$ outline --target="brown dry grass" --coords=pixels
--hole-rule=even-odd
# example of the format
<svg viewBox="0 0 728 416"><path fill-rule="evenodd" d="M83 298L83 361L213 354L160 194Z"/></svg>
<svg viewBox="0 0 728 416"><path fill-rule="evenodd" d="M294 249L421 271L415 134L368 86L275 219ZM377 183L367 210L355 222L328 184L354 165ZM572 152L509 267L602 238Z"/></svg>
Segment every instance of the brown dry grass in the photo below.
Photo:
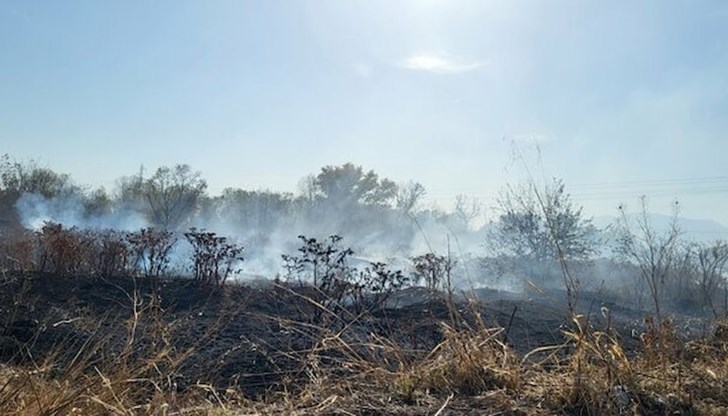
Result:
<svg viewBox="0 0 728 416"><path fill-rule="evenodd" d="M323 327L274 315L266 317L291 331L297 331L314 341L304 350L279 350L274 352L296 362L300 371L282 381L283 388L256 398L244 397L242 392L227 386L213 386L204 379L182 389L175 384L175 373L196 348L178 349L174 320L164 319L164 312L155 300L129 293L130 315L122 321L104 325L103 319L86 320L88 336L81 342L58 343L54 352L39 362L28 356L19 362L0 364L0 413L10 415L102 414L117 415L374 414L494 414L578 414L582 415L683 414L726 415L728 406L728 321L718 322L714 337L686 343L677 336L669 321L657 327L648 325L643 337L643 350L629 355L623 349L618 335L610 329L593 330L583 316L575 316L564 336L564 344L539 348L520 358L503 340L503 328L490 326L480 318L468 320L452 309L449 320L437 322L442 341L428 351L414 349L399 338L365 333L353 337L347 333L362 317L331 316L328 321L345 323ZM217 328L211 328L205 337L211 337ZM121 329L122 336L108 328Z"/></svg>

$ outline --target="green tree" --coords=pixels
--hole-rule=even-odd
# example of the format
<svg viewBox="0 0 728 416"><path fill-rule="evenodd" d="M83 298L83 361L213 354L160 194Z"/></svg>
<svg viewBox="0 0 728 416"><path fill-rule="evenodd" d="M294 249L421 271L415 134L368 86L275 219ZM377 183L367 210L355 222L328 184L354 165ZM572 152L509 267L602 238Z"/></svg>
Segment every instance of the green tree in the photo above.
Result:
<svg viewBox="0 0 728 416"><path fill-rule="evenodd" d="M340 166L325 166L316 177L315 185L322 200L345 206L365 205L369 206L390 207L397 193L397 185L391 180L384 178L380 179L378 175L372 170L365 172L361 166L356 166L350 162Z"/></svg>
<svg viewBox="0 0 728 416"><path fill-rule="evenodd" d="M561 256L568 260L586 260L598 252L598 242L596 230L589 219L585 218L581 207L575 207L561 180L554 179L543 191L537 191L532 183L506 187L497 201L501 212L492 235L494 246L499 254L503 254L532 259L541 262L552 262Z"/></svg>
<svg viewBox="0 0 728 416"><path fill-rule="evenodd" d="M569 264L572 262L585 261L597 254L600 243L597 230L592 224L590 219L584 217L581 207L575 207L561 180L554 179L542 189L538 189L534 183L530 183L506 187L497 201L501 213L490 232L487 244L491 249L496 260L492 263L502 272L514 273L540 284L548 283L561 277L568 296L569 308L572 312L576 304L580 281L570 273Z"/></svg>

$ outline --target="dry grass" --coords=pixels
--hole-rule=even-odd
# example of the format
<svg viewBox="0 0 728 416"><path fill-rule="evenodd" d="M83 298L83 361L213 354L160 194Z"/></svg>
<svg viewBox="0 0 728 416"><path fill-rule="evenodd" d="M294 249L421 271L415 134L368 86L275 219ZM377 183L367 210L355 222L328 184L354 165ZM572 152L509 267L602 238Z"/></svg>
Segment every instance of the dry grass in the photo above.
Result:
<svg viewBox="0 0 728 416"><path fill-rule="evenodd" d="M377 414L495 414L577 414L581 415L682 414L725 415L728 411L728 321L718 322L714 337L689 343L680 339L668 321L657 327L647 324L641 351L625 353L618 335L610 329L593 330L583 316L575 316L561 344L537 349L521 357L503 342L503 328L490 326L474 312L466 320L459 311L451 311L449 320L436 321L441 340L428 350L415 349L400 336L356 330L369 316L337 316L329 309L325 327L273 314L261 317L306 340L307 348L268 348L266 352L272 361L284 359L295 364L295 371L281 368L279 388L257 397L247 397L237 388L200 380L182 388L176 384L178 371L203 343L180 350L178 337L189 336L178 331L176 320L168 318L156 299L129 292L129 315L121 321L84 320L84 337L63 339L41 362L24 354L21 343L15 359L0 365L0 413L9 415L102 414L116 415ZM202 337L208 340L222 327L215 327Z"/></svg>

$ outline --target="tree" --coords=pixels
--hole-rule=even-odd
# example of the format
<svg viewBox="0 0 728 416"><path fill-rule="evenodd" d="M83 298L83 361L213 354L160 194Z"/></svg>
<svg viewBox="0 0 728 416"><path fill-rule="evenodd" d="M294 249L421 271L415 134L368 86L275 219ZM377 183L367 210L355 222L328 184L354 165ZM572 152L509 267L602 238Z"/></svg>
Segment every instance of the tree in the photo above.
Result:
<svg viewBox="0 0 728 416"><path fill-rule="evenodd" d="M661 233L655 230L649 219L646 196L641 198L641 212L636 218L634 227L627 215L623 206L619 207L621 216L618 225L618 254L634 264L639 268L641 280L647 285L654 308L654 312L658 324L662 323L661 306L665 288L668 284L675 264L679 255L679 239L681 232L678 222L678 202L674 203L674 213L668 230Z"/></svg>
<svg viewBox="0 0 728 416"><path fill-rule="evenodd" d="M14 161L10 161L9 155L4 155L0 160L0 190L7 194L17 197L24 193L33 193L41 195L46 198L51 198L60 195L65 192L78 191L78 188L73 185L70 176L66 174L59 174L47 168L40 167L33 159L25 163Z"/></svg>
<svg viewBox="0 0 728 416"><path fill-rule="evenodd" d="M716 317L718 317L718 313L715 303L714 297L722 287L723 297L723 313L728 315L728 282L725 275L728 264L728 244L724 241L717 241L712 244L699 244L697 247L697 267L699 274L699 283L704 300L709 306Z"/></svg>
<svg viewBox="0 0 728 416"><path fill-rule="evenodd" d="M385 207L390 206L397 193L397 187L394 182L386 178L382 179L372 170L364 172L361 166L356 166L350 162L340 166L325 166L316 177L315 184L320 196L323 200L347 207L362 205Z"/></svg>
<svg viewBox="0 0 728 416"><path fill-rule="evenodd" d="M113 202L103 187L99 187L89 192L84 199L83 204L84 210L84 214L88 216L99 216L110 213L112 209Z"/></svg>
<svg viewBox="0 0 728 416"><path fill-rule="evenodd" d="M131 208L132 207L139 209L146 205L145 190L144 168L142 165L139 170L138 174L119 178L116 182L116 188L114 194L114 199L116 204Z"/></svg>
<svg viewBox="0 0 728 416"><path fill-rule="evenodd" d="M83 194L82 190L72 182L69 175L57 173L47 168L41 167L33 160L22 162L11 160L8 155L2 155L0 159L0 226L19 225L20 221L16 207L16 203L23 194L32 194L47 199L63 196L78 196Z"/></svg>
<svg viewBox="0 0 728 416"><path fill-rule="evenodd" d="M285 193L280 193L269 191L249 191L231 188L226 188L223 192L221 197L216 201L218 215L236 228L241 233L255 232L268 234L272 232L281 220L291 216L293 204L293 195Z"/></svg>
<svg viewBox="0 0 728 416"><path fill-rule="evenodd" d="M419 183L410 181L399 186L395 198L395 206L400 212L406 215L411 215L415 214L422 199L426 193L424 186Z"/></svg>
<svg viewBox="0 0 728 416"><path fill-rule="evenodd" d="M201 176L200 172L195 172L188 164L177 164L174 168L160 167L144 184L144 195L149 208L150 220L156 225L168 229L177 229L194 213L199 199L204 196L207 186L206 182Z"/></svg>
<svg viewBox="0 0 728 416"><path fill-rule="evenodd" d="M527 261L536 267L532 270L543 281L550 266L563 261L586 260L598 252L597 230L592 224L590 219L584 218L581 207L575 208L561 180L555 179L540 192L533 183L506 187L497 201L501 213L489 237L489 245L497 256L513 257Z"/></svg>
<svg viewBox="0 0 728 416"><path fill-rule="evenodd" d="M319 196L316 181L316 175L310 174L300 180L298 184L299 198L307 205L313 205L313 204Z"/></svg>
<svg viewBox="0 0 728 416"><path fill-rule="evenodd" d="M501 215L489 234L487 244L492 249L494 256L493 261L483 263L488 267L495 267L500 273L505 270L523 275L530 281L534 280L541 284L547 284L560 276L565 290L569 312L575 313L581 281L571 273L570 263L575 262L583 262L591 258L598 250L597 230L591 223L591 219L584 218L581 207L574 207L562 181L554 178L551 183L545 185L543 189L538 189L534 181L516 186L507 186L498 199L498 203Z"/></svg>
<svg viewBox="0 0 728 416"><path fill-rule="evenodd" d="M481 202L476 198L470 198L464 195L460 194L456 196L455 205L455 213L465 228L471 227L471 222L477 218L481 214L482 206Z"/></svg>

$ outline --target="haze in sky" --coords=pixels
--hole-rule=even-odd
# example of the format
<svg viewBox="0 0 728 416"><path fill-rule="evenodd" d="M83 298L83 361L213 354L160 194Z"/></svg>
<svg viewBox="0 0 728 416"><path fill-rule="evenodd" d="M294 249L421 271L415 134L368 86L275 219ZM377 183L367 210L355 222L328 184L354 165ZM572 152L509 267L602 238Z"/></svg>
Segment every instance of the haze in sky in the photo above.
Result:
<svg viewBox="0 0 728 416"><path fill-rule="evenodd" d="M417 180L427 187L429 200L447 208L457 194L471 195L491 207L501 185L526 178L525 164L534 178L560 177L589 215L614 215L620 201L637 210L639 195L647 194L652 211L669 213L672 199L679 199L685 217L710 218L728 225L728 139L728 1L659 0L625 1L404 0L400 1L95 1L51 2L0 1L0 151L20 160L34 158L58 172L69 173L77 182L112 188L116 178L137 172L142 164L151 171L160 166L187 162L204 174L214 194L226 187L295 191L299 179L325 166L352 162L397 181Z"/></svg>

